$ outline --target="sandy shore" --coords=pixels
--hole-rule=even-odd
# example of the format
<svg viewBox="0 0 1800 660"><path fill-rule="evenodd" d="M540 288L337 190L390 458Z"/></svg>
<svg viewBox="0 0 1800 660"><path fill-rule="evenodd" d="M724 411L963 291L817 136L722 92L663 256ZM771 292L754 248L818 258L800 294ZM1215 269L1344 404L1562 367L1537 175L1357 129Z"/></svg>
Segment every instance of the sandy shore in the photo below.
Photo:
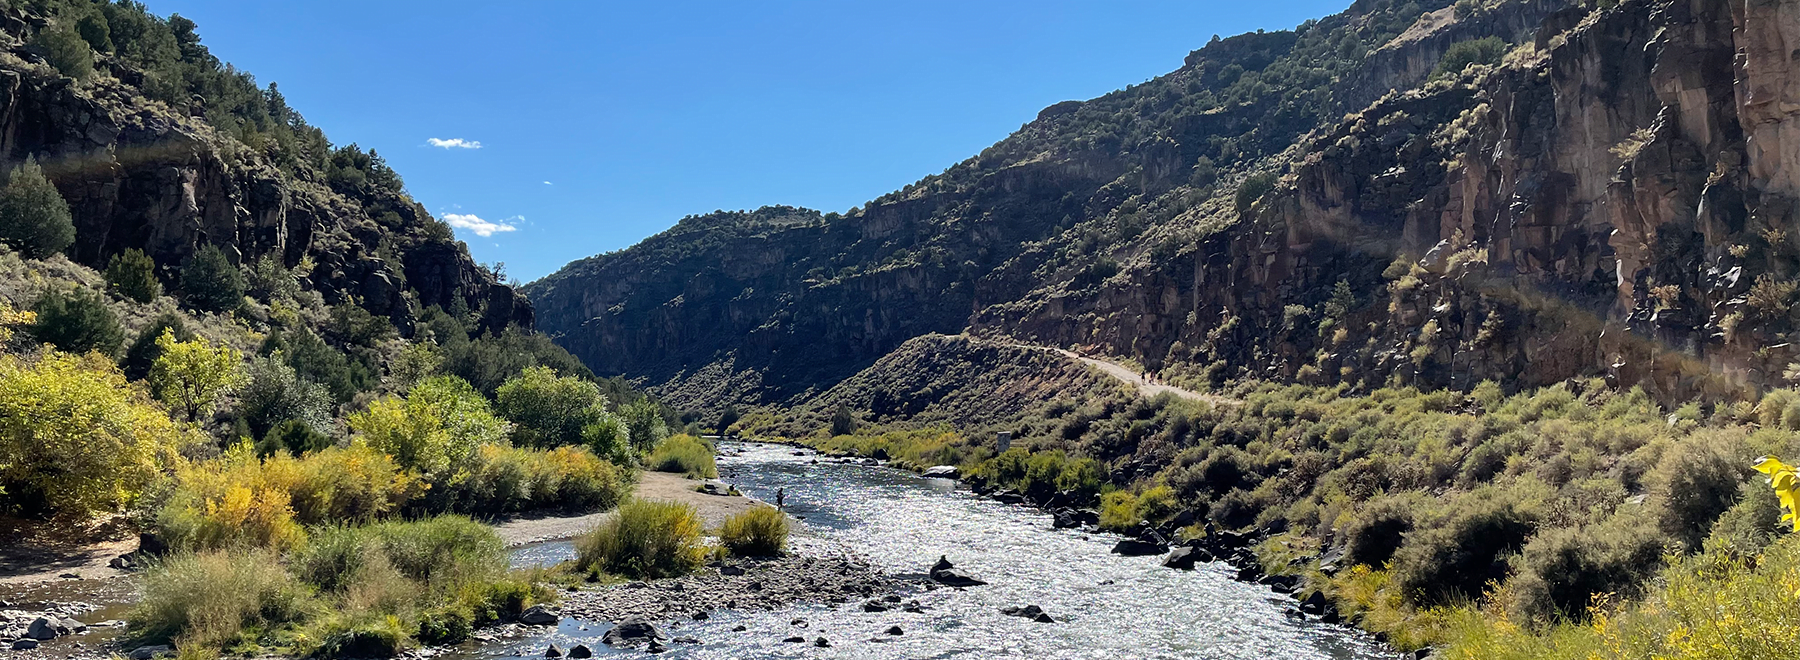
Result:
<svg viewBox="0 0 1800 660"><path fill-rule="evenodd" d="M695 487L703 483L680 475L658 472L642 472L633 497L651 500L680 502L694 506L709 529L719 526L728 518L760 504L757 500L748 497L711 495L695 491ZM578 516L559 516L519 518L498 523L495 528L509 547L545 541L571 538L583 534L611 516L614 512L608 511Z"/></svg>

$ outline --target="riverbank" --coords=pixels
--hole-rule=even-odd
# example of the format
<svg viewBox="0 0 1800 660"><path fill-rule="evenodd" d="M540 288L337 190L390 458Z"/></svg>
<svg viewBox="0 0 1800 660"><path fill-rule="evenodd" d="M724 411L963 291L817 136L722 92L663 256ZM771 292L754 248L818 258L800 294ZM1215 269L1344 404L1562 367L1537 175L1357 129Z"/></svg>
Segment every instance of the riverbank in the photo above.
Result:
<svg viewBox="0 0 1800 660"><path fill-rule="evenodd" d="M749 510L761 503L757 500L739 495L717 495L697 491L705 482L670 473L645 471L641 473L632 494L633 498L681 503L693 506L707 528L716 528L733 515ZM561 516L549 515L520 517L498 522L493 526L509 548L537 543L575 538L614 516L616 509L578 516Z"/></svg>

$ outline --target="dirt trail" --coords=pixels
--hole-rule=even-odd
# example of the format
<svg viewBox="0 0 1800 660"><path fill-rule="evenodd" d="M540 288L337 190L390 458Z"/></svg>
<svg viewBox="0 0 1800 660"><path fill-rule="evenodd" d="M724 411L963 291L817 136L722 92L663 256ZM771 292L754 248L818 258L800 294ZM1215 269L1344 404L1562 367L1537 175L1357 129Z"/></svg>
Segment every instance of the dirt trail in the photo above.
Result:
<svg viewBox="0 0 1800 660"><path fill-rule="evenodd" d="M731 516L756 506L758 501L748 497L712 495L698 492L693 489L703 482L668 473L646 471L641 474L633 496L641 499L678 502L694 505L707 529L717 527ZM578 516L530 518L515 519L497 524L496 530L509 547L544 541L572 538L588 531L613 515L611 511Z"/></svg>
<svg viewBox="0 0 1800 660"><path fill-rule="evenodd" d="M1152 397L1165 393L1169 393L1181 398L1206 402L1215 406L1235 406L1243 404L1241 400L1217 395L1202 393L1170 385L1148 381L1142 374L1124 365L1103 359L1085 356L1060 348L1036 346L1027 344L1015 344L1015 347L1052 351L1071 359L1077 360L1095 368L1106 374L1136 387L1141 394L1147 397Z"/></svg>

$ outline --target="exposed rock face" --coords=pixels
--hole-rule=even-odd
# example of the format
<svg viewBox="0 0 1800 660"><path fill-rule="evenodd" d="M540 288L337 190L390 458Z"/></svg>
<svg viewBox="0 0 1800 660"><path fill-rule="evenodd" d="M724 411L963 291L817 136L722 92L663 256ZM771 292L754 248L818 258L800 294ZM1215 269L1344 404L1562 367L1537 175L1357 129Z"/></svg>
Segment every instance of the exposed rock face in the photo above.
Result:
<svg viewBox="0 0 1800 660"><path fill-rule="evenodd" d="M357 199L309 177L280 170L257 152L200 119L145 100L130 80L143 81L144 75L106 57L101 63L114 75L82 84L20 61L37 60L21 44L42 22L16 8L0 14L0 45L21 58L0 66L0 159L10 165L35 156L70 205L77 229L77 243L67 251L72 259L99 268L123 249L142 249L170 274L202 245L215 244L240 263L273 254L290 267L309 257L316 265L308 282L334 303L354 298L373 312L391 317L404 331L421 305L452 306L455 302L530 325L530 304L476 267L464 246L427 231L433 219L409 198ZM392 225L370 218L370 206L393 210ZM390 250L396 264L375 255L382 249Z"/></svg>
<svg viewBox="0 0 1800 660"><path fill-rule="evenodd" d="M1697 396L1729 398L1778 384L1792 361L1800 252L1800 7L1780 0L1627 0L1599 10L1551 0L1516 0L1461 16L1447 3L1427 3L1410 18L1359 6L1296 32L1248 35L1209 44L1173 74L1099 99L1058 104L982 155L841 218L784 211L692 220L631 250L586 260L530 288L545 322L598 371L647 377L667 392L730 392L752 401L808 400L919 333L960 331L1132 357L1165 377L1192 384L1245 376L1306 382L1467 388L1487 379L1522 388L1587 377L1647 389L1666 400ZM1345 56L1329 84L1302 95L1216 102L1243 89L1218 82L1257 74L1270 85L1289 84L1297 53ZM1450 45L1493 35L1517 45L1497 66L1473 66L1455 80L1426 82ZM1240 211L1231 195L1251 170L1282 175L1274 190ZM694 405L721 397L683 396Z"/></svg>

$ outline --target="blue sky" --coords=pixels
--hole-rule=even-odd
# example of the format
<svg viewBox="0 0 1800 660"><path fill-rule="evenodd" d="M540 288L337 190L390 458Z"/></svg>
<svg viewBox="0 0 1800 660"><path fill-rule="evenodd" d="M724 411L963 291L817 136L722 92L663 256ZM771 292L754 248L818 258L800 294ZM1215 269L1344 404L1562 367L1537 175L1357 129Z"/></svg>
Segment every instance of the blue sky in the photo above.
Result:
<svg viewBox="0 0 1800 660"><path fill-rule="evenodd" d="M952 165L1011 133L1051 102L1090 98L1168 72L1212 36L1286 27L1344 9L1349 0L1132 1L684 2L568 2L148 0L152 11L192 18L215 55L278 85L290 103L338 144L355 142L378 151L404 176L412 194L437 216L450 220L480 262L504 261L511 276L529 282L583 256L624 248L690 214L784 203L840 212Z"/></svg>

